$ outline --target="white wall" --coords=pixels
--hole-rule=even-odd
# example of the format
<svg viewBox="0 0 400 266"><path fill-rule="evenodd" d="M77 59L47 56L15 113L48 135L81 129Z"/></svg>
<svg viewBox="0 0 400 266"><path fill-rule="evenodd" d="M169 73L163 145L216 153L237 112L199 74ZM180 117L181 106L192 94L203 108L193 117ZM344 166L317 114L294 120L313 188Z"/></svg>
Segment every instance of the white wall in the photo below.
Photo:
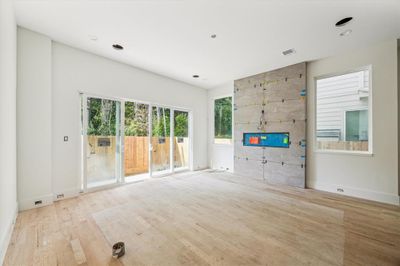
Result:
<svg viewBox="0 0 400 266"><path fill-rule="evenodd" d="M18 186L18 195L19 209L22 210L35 207L34 202L39 199L43 202L40 206L51 203L53 199L51 181L51 88L51 42L50 38L22 28L18 28L18 69L17 108L17 146Z"/></svg>
<svg viewBox="0 0 400 266"><path fill-rule="evenodd" d="M0 264L2 264L7 247L10 239L14 221L17 211L16 176L16 25L13 5L11 0L0 0Z"/></svg>
<svg viewBox="0 0 400 266"><path fill-rule="evenodd" d="M53 41L52 58L52 78L53 82L52 99L52 154L53 162L52 166L53 188L55 194L62 193L68 195L76 193L79 188L79 181L80 131L79 111L80 105L78 91L106 96L121 97L162 104L189 109L193 110L194 154L194 170L207 167L207 117L207 94L206 90L183 83L148 72L76 49ZM69 142L63 142L63 136L69 136Z"/></svg>
<svg viewBox="0 0 400 266"><path fill-rule="evenodd" d="M214 100L218 98L229 96L233 96L234 85L233 81L221 85L208 91L208 154L209 164L210 168L214 169L227 170L233 172L234 167L233 165L234 147L234 143L230 144L214 144ZM233 127L232 129L232 135L233 133Z"/></svg>
<svg viewBox="0 0 400 266"><path fill-rule="evenodd" d="M32 208L35 200L42 200L44 205L52 202L57 194L63 193L65 197L78 195L80 188L80 104L79 91L101 96L118 97L189 109L193 112L193 166L194 170L208 167L207 156L207 123L207 91L193 86L145 71L58 43L38 33L25 29L19 29L19 54L18 119L18 161L19 177L18 192L21 203L21 209ZM64 136L69 136L69 141L64 143Z"/></svg>
<svg viewBox="0 0 400 266"><path fill-rule="evenodd" d="M341 55L310 62L307 67L307 73L308 101L307 105L308 111L307 176L307 187L336 192L338 188L342 188L345 194L379 201L399 204L398 191L398 122L397 55L397 39L377 44L371 47L357 50ZM372 139L373 143L373 156L352 155L336 153L314 153L314 135L315 111L314 100L315 94L314 77L360 68L372 64L372 87L371 85L373 125Z"/></svg>

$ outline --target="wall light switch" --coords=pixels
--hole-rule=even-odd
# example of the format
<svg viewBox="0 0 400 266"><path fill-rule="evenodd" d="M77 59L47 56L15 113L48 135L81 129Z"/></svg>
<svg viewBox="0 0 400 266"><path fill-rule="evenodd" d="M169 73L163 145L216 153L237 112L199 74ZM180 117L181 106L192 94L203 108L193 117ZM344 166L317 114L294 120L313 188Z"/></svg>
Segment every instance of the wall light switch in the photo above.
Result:
<svg viewBox="0 0 400 266"><path fill-rule="evenodd" d="M64 136L64 142L67 142L68 140L68 136Z"/></svg>

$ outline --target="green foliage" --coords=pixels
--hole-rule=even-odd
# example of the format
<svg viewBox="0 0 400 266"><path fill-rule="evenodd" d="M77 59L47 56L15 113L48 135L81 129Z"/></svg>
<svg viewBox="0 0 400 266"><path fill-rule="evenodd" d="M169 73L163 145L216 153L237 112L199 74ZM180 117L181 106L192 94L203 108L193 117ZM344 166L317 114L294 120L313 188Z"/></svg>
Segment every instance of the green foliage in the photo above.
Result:
<svg viewBox="0 0 400 266"><path fill-rule="evenodd" d="M116 135L116 129L117 107L119 111L118 102L109 100L94 98L88 98L87 102L88 114L88 126L87 135L105 136L111 136ZM148 105L131 102L125 102L125 136L148 136L148 115L149 109ZM153 121L152 135L159 137L166 137L170 136L170 109L159 107L153 107L152 112L152 123ZM174 113L174 123L175 129L174 135L177 137L188 137L188 112L176 111Z"/></svg>
<svg viewBox="0 0 400 266"><path fill-rule="evenodd" d="M153 136L162 137L166 137L170 136L170 109L157 107L153 107L153 116L152 120L153 124ZM174 113L174 136L179 137L188 137L188 112L176 111Z"/></svg>
<svg viewBox="0 0 400 266"><path fill-rule="evenodd" d="M216 99L215 101L214 110L215 138L227 138L231 139L232 137L232 97L226 97L224 98Z"/></svg>
<svg viewBox="0 0 400 266"><path fill-rule="evenodd" d="M117 102L115 101L102 99L92 98L87 98L88 118L88 126L87 133L88 135L105 136L110 136L116 134L116 116Z"/></svg>
<svg viewBox="0 0 400 266"><path fill-rule="evenodd" d="M131 102L125 102L125 136L148 136L148 105L144 104L140 104Z"/></svg>
<svg viewBox="0 0 400 266"><path fill-rule="evenodd" d="M186 112L175 111L174 113L175 117L174 133L175 137L188 137L188 113Z"/></svg>
<svg viewBox="0 0 400 266"><path fill-rule="evenodd" d="M156 137L166 137L170 136L170 109L166 108L158 107L153 107L152 120L152 135Z"/></svg>

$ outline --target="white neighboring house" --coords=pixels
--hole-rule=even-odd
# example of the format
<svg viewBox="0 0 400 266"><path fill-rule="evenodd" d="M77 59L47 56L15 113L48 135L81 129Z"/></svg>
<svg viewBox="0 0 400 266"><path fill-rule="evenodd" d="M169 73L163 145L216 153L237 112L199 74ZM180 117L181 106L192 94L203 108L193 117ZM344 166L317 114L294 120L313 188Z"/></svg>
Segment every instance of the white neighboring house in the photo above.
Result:
<svg viewBox="0 0 400 266"><path fill-rule="evenodd" d="M345 74L321 78L316 80L317 96L316 103L317 113L316 111L317 141L368 141L368 113L370 78L369 69L366 69Z"/></svg>

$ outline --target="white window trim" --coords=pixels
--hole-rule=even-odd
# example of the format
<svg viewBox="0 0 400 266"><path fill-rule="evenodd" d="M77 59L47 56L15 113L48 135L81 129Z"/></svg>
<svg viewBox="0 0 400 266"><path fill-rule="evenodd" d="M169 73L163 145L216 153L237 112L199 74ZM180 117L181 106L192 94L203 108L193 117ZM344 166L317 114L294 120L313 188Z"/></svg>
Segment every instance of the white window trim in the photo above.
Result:
<svg viewBox="0 0 400 266"><path fill-rule="evenodd" d="M366 66L342 72L338 72L327 74L322 75L314 77L314 97L313 101L314 105L314 113L313 111L314 120L312 134L313 142L313 150L315 153L332 154L360 155L361 156L373 156L373 94L373 88L372 69L372 65L368 65ZM364 108L368 110L368 151L358 151L336 150L322 149L318 149L317 143L317 133L316 135L317 127L317 82L318 80L352 73L366 70L370 71L369 72L369 87L368 108Z"/></svg>
<svg viewBox="0 0 400 266"><path fill-rule="evenodd" d="M212 145L221 146L230 146L234 145L234 98L232 94L225 94L227 95L222 95L216 96L212 98L212 104L211 108L212 116ZM214 114L215 108L215 101L219 99L226 98L231 96L232 100L232 110L231 115L232 113L231 123L232 121L231 130L231 142L229 143L216 143L215 140L216 140L215 135L215 112Z"/></svg>

